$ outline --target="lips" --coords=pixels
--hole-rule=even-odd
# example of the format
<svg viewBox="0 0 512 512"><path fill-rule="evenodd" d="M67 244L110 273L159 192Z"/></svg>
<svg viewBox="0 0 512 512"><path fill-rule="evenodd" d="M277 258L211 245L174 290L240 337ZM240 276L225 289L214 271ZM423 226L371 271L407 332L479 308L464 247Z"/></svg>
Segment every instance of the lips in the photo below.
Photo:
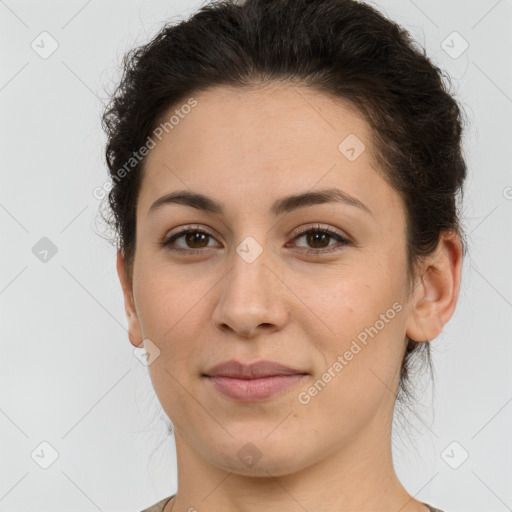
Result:
<svg viewBox="0 0 512 512"><path fill-rule="evenodd" d="M288 375L306 374L307 372L300 370L291 368L276 362L270 361L261 361L250 364L244 364L234 360L230 360L219 364L213 367L204 373L208 377L227 377L243 379L255 379L264 377Z"/></svg>
<svg viewBox="0 0 512 512"><path fill-rule="evenodd" d="M203 374L216 391L233 400L249 403L267 399L294 386L308 374L304 371L288 367L279 363L270 361L262 361L246 365L232 360L215 366Z"/></svg>

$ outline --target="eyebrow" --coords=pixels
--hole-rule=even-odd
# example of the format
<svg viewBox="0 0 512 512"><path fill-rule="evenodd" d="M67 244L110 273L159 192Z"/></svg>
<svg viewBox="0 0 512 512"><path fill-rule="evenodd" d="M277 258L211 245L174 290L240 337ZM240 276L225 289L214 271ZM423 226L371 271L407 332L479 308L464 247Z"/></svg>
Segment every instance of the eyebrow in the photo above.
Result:
<svg viewBox="0 0 512 512"><path fill-rule="evenodd" d="M373 216L372 211L364 204L356 198L339 189L332 188L311 192L300 193L281 198L275 201L271 208L271 213L276 216L293 211L297 209L309 206L328 203L343 203L360 209L368 213ZM214 199L202 194L192 192L185 190L170 193L163 196L156 200L149 208L148 215L165 205L172 204L179 204L189 206L207 212L217 214L222 214L224 210L223 204Z"/></svg>

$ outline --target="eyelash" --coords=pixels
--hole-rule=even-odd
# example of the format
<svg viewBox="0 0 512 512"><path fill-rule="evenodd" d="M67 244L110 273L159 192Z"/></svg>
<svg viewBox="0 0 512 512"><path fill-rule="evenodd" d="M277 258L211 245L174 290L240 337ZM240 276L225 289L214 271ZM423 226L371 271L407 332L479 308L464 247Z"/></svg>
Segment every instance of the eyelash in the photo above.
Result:
<svg viewBox="0 0 512 512"><path fill-rule="evenodd" d="M319 249L299 248L303 252L309 255L314 255L318 256L340 250L346 245L350 244L351 242L330 228L319 225L314 225L301 230L295 235L294 240L310 233L326 233L329 237L337 239L337 240L340 245L327 246L330 248ZM185 229L163 239L158 245L167 250L175 253L184 254L199 253L204 252L206 248L196 249L171 248L170 244L179 238L189 233L200 233L215 238L212 234L198 227L190 226Z"/></svg>

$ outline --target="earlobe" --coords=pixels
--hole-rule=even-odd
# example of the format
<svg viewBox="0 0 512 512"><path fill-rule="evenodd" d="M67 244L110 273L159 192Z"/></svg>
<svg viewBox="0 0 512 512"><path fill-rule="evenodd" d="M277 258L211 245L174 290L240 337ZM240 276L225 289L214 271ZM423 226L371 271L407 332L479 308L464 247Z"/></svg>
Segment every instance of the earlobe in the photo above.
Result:
<svg viewBox="0 0 512 512"><path fill-rule="evenodd" d="M125 309L128 325L128 334L130 343L136 347L140 346L143 339L140 325L133 297L133 290L132 283L127 281L125 273L125 263L122 250L118 250L117 255L117 262L116 264L118 276L122 288L124 299Z"/></svg>
<svg viewBox="0 0 512 512"><path fill-rule="evenodd" d="M443 327L453 315L459 294L462 263L462 245L459 235L451 231L446 231L441 234L437 249L434 254L425 260L425 270L421 279L413 291L413 302L411 308L411 316L408 323L406 333L411 339L418 341L431 341L441 333Z"/></svg>

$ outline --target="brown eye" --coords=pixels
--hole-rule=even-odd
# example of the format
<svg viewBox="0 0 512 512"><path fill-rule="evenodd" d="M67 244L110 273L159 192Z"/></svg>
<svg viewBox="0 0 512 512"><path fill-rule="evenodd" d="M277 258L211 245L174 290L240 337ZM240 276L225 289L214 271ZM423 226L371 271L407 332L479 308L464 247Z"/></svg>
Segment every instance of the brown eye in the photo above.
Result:
<svg viewBox="0 0 512 512"><path fill-rule="evenodd" d="M194 232L190 231L185 234L184 239L187 245L191 248L200 248L208 246L208 241L209 235L205 233L201 232ZM206 240L206 244L204 243Z"/></svg>
<svg viewBox="0 0 512 512"><path fill-rule="evenodd" d="M350 241L345 238L338 233L329 228L318 225L308 229L304 229L293 239L296 240L304 238L307 246L302 246L294 243L294 246L308 254L318 255L319 256L323 254L328 253L342 249L346 245L350 244ZM339 243L329 243L334 240Z"/></svg>
<svg viewBox="0 0 512 512"><path fill-rule="evenodd" d="M212 247L209 243L213 239L213 235L201 229L192 229L185 229L166 238L161 242L159 242L159 245L172 252L179 253L194 253L198 254L202 253L204 249L208 249ZM181 239L182 241L178 244Z"/></svg>
<svg viewBox="0 0 512 512"><path fill-rule="evenodd" d="M306 239L308 243L315 248L323 248L329 245L329 240L333 236L323 232L317 232L311 231L306 234Z"/></svg>

